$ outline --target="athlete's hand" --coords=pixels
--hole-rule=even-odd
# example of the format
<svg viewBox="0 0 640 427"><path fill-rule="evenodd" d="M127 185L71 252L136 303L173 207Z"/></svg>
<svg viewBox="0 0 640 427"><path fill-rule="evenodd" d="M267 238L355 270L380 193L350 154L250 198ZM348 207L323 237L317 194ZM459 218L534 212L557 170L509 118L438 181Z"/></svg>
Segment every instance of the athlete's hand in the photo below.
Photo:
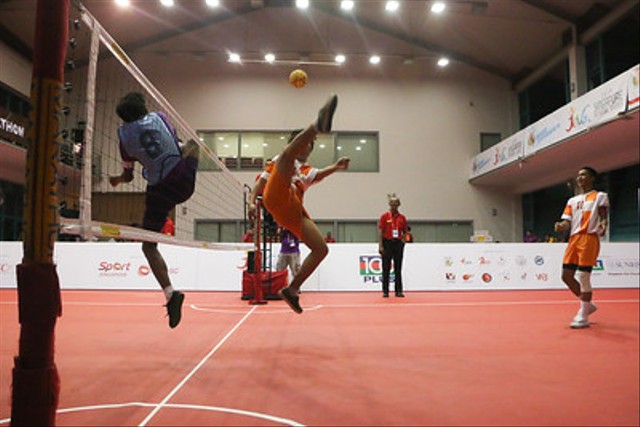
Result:
<svg viewBox="0 0 640 427"><path fill-rule="evenodd" d="M109 179L110 183L114 188L122 182L121 176L112 176Z"/></svg>
<svg viewBox="0 0 640 427"><path fill-rule="evenodd" d="M600 236L604 236L606 232L607 224L606 220L604 220L599 222L597 230L597 234Z"/></svg>
<svg viewBox="0 0 640 427"><path fill-rule="evenodd" d="M349 165L350 159L349 157L340 157L336 163L336 168L339 169L347 169Z"/></svg>
<svg viewBox="0 0 640 427"><path fill-rule="evenodd" d="M554 231L557 232L564 232L568 227L568 222L564 221L559 221L561 222L556 222L554 225Z"/></svg>

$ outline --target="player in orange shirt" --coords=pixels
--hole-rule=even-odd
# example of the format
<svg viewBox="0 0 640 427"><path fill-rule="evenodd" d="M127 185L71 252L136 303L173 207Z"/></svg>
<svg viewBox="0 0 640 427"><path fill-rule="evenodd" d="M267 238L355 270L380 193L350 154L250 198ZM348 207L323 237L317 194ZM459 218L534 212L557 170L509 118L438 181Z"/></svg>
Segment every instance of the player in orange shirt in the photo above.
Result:
<svg viewBox="0 0 640 427"><path fill-rule="evenodd" d="M569 199L559 222L556 222L554 228L556 232L563 232L570 229L570 236L563 260L562 279L569 288L581 300L581 306L571 324L571 328L585 328L590 326L588 316L598 309L592 302L592 289L590 280L592 268L596 263L600 247L600 237L606 233L609 201L606 193L594 190L594 184L597 178L597 172L592 168L587 166L580 169L576 179L576 183L580 191L577 195Z"/></svg>
<svg viewBox="0 0 640 427"><path fill-rule="evenodd" d="M249 202L249 214L255 217L255 206L257 195L263 192L263 204L280 226L287 229L308 246L310 251L289 286L280 290L279 294L296 313L302 313L302 308L299 303L299 291L302 284L313 272L328 253L327 245L322 234L303 206L303 196L306 189L336 171L347 169L350 161L349 157L342 157L333 164L322 169L316 169L305 163L314 147L315 136L319 133L327 133L331 131L333 115L337 106L337 96L333 94L320 110L316 121L303 130L293 132L289 141L282 153L274 158L267 166L265 170L252 189Z"/></svg>

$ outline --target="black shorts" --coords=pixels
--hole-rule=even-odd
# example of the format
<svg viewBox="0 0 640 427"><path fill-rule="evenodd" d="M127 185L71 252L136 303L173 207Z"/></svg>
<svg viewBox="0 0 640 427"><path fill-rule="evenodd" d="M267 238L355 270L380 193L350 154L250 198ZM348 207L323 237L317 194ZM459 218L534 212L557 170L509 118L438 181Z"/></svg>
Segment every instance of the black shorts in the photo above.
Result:
<svg viewBox="0 0 640 427"><path fill-rule="evenodd" d="M195 180L198 163L198 159L194 157L187 157L181 159L172 171L159 183L153 186L148 186L146 191L145 210L143 221L143 228L149 230L159 232L162 228L170 211L178 204L182 203L189 199L193 193L195 188Z"/></svg>

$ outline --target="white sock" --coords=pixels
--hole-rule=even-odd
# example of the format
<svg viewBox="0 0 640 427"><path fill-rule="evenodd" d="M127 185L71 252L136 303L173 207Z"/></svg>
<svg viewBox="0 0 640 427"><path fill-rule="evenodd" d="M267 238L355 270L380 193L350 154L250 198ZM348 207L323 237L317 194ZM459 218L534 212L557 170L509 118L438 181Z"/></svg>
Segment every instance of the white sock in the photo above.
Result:
<svg viewBox="0 0 640 427"><path fill-rule="evenodd" d="M168 302L170 300L174 290L172 286L168 286L168 287L162 289Z"/></svg>

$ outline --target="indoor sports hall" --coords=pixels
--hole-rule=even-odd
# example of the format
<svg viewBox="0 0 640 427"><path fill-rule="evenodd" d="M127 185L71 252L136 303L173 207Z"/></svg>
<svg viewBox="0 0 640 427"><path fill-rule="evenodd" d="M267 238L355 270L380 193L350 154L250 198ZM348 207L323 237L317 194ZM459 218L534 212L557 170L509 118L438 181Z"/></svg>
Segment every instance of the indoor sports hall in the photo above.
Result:
<svg viewBox="0 0 640 427"><path fill-rule="evenodd" d="M121 426L640 426L640 75L640 0L0 0L0 425Z"/></svg>

